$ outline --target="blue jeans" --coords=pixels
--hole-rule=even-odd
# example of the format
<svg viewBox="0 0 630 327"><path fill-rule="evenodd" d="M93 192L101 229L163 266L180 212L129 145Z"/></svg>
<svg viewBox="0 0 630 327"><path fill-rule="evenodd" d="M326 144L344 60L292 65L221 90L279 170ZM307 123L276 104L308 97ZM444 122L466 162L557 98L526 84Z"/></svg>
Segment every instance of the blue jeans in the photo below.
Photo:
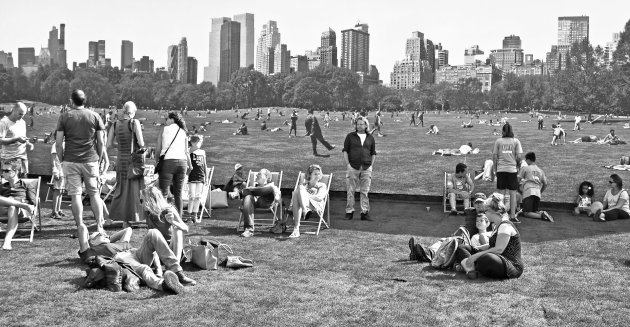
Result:
<svg viewBox="0 0 630 327"><path fill-rule="evenodd" d="M165 198L168 196L170 186L173 185L173 194L176 208L181 217L183 209L182 193L188 165L186 159L165 159L161 170L159 173L159 187Z"/></svg>

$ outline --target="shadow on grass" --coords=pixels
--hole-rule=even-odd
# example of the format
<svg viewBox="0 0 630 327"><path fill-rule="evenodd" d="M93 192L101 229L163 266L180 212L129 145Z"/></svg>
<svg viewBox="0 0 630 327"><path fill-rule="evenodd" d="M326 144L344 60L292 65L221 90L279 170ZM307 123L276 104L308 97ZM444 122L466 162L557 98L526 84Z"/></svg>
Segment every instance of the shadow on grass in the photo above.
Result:
<svg viewBox="0 0 630 327"><path fill-rule="evenodd" d="M74 259L66 258L66 259L54 261L43 263L36 265L37 267L48 268L52 267L65 268L69 267L70 268L80 267L84 265L83 264L79 258Z"/></svg>

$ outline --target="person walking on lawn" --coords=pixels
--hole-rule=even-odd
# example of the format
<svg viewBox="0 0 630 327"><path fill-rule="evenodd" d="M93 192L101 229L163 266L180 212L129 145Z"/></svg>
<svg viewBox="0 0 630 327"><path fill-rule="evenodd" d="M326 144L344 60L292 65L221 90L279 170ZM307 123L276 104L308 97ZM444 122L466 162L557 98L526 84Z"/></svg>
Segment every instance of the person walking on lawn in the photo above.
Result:
<svg viewBox="0 0 630 327"><path fill-rule="evenodd" d="M356 119L356 130L346 136L343 149L344 161L347 167L346 177L347 195L346 214L345 218L349 220L353 218L355 198L355 192L359 189L360 195L361 220L372 220L369 215L370 208L368 195L371 183L373 166L376 154L374 137L368 133L369 125L367 118L361 116Z"/></svg>
<svg viewBox="0 0 630 327"><path fill-rule="evenodd" d="M318 156L317 149L317 141L321 142L329 151L334 149L336 146L328 143L324 138L318 121L314 114L314 110L309 110L308 114L308 118L306 123L307 131L308 131L307 135L309 135L311 139L313 151L313 155ZM311 119L309 124L308 119Z"/></svg>

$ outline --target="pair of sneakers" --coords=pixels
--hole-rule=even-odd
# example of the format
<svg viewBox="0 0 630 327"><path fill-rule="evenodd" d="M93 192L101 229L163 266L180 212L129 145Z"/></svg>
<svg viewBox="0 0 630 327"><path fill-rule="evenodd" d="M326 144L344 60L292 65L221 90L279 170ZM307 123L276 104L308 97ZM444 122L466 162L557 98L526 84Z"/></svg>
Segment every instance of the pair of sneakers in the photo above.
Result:
<svg viewBox="0 0 630 327"><path fill-rule="evenodd" d="M66 214L62 212L64 211L60 211L54 212L54 210L51 214L50 218L53 219L62 219L67 216L66 215Z"/></svg>

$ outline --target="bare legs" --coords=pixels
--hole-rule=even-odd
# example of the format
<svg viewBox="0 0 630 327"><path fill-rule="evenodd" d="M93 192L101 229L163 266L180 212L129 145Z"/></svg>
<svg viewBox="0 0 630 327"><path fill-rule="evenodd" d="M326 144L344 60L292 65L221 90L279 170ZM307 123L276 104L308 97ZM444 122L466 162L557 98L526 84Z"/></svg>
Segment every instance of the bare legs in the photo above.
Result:
<svg viewBox="0 0 630 327"><path fill-rule="evenodd" d="M301 218L303 213L307 211L309 207L309 202L308 193L303 185L300 185L293 194L292 201L293 214L294 224L294 230L290 237L299 237L300 233L299 231Z"/></svg>

